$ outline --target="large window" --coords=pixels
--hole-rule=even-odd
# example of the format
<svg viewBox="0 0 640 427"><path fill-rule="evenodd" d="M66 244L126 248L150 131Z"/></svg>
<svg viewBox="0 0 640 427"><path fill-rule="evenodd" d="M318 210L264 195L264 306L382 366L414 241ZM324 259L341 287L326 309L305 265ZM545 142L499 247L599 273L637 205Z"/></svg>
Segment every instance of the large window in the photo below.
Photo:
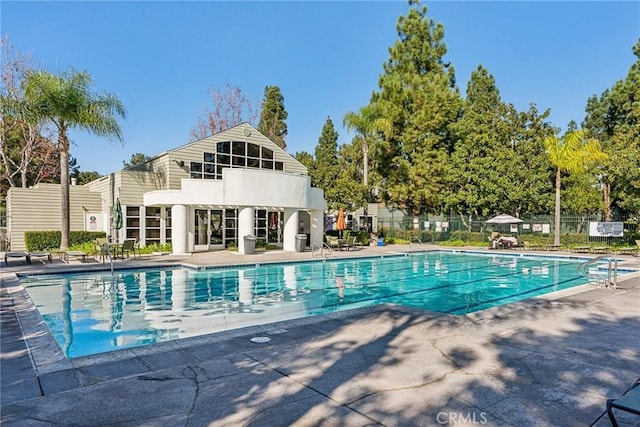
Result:
<svg viewBox="0 0 640 427"><path fill-rule="evenodd" d="M225 141L216 143L216 153L203 152L203 162L190 162L190 177L194 179L222 179L222 170L229 167L236 168L248 168L284 171L284 163L280 161L274 161L274 151L256 144L242 141Z"/></svg>
<svg viewBox="0 0 640 427"><path fill-rule="evenodd" d="M161 210L164 208L156 207L146 207L145 212L145 227L146 231L145 236L145 240L147 245L152 244L160 244L161 232Z"/></svg>
<svg viewBox="0 0 640 427"><path fill-rule="evenodd" d="M140 210L138 206L126 206L126 239L138 239L140 236Z"/></svg>

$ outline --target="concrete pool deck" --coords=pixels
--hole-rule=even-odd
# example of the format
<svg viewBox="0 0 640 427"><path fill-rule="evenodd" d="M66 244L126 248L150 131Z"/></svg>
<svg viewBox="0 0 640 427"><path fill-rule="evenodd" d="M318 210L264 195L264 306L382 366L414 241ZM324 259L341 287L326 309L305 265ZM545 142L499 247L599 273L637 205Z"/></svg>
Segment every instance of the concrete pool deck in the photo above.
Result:
<svg viewBox="0 0 640 427"><path fill-rule="evenodd" d="M617 289L584 286L464 316L452 316L388 305L265 325L76 359L59 359L60 351L22 290L15 273L29 274L102 268L100 263L44 264L38 260L31 265L12 259L0 272L1 331L0 364L0 423L4 426L92 425L147 426L321 425L325 426L364 425L412 426L463 425L536 425L573 426L593 424L604 411L606 399L617 397L640 376L640 273L635 273L619 281ZM167 255L115 262L117 267L178 264L221 265L311 259L311 254L274 251L243 256L223 251L180 256ZM331 257L380 255L438 246L369 247L350 252L335 252ZM640 257L620 257L622 266L640 268ZM640 425L640 418L628 416L626 425ZM252 337L269 337L268 343L253 343ZM606 415L594 425L610 426Z"/></svg>

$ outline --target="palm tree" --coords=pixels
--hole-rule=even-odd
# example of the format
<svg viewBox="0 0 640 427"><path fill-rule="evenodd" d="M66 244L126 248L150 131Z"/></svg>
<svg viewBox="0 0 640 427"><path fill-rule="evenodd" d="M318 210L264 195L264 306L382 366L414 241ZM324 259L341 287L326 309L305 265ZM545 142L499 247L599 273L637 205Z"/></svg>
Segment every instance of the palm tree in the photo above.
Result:
<svg viewBox="0 0 640 427"><path fill-rule="evenodd" d="M594 139L586 139L584 131L580 130L567 132L561 140L556 135L545 138L544 144L549 160L556 169L555 190L556 188L555 201L554 245L560 245L560 201L561 179L562 172L571 173L580 173L594 167L606 159L607 155L601 151L600 142Z"/></svg>
<svg viewBox="0 0 640 427"><path fill-rule="evenodd" d="M347 127L347 130L353 130L361 136L363 141L362 149L363 151L363 177L364 183L368 188L368 165L369 143L375 140L379 133L387 134L391 133L391 122L387 119L380 116L376 104L372 103L360 109L359 113L351 112L346 113L343 119L343 125Z"/></svg>
<svg viewBox="0 0 640 427"><path fill-rule="evenodd" d="M85 71L78 71L70 69L61 75L55 75L43 70L27 73L23 81L25 95L40 121L52 123L57 130L58 137L56 145L59 154L61 194L61 250L67 249L69 244L70 218L69 189L69 144L68 131L75 128L87 131L93 134L123 141L121 128L117 120L118 116L124 118L126 114L123 104L115 95L108 93L94 93L92 77Z"/></svg>

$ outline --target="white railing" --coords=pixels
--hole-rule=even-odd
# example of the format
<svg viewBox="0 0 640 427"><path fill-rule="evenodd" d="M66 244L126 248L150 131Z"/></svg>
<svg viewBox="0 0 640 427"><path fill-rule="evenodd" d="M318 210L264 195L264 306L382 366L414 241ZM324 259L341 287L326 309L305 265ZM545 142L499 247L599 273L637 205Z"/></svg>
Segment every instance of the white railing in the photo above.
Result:
<svg viewBox="0 0 640 427"><path fill-rule="evenodd" d="M618 262L617 258L607 255L602 255L584 262L578 266L578 271L581 276L587 278L591 281L593 281L596 286L600 286L617 288L617 276ZM607 264L606 274L600 266L606 262Z"/></svg>
<svg viewBox="0 0 640 427"><path fill-rule="evenodd" d="M321 246L320 244L314 242L311 246L312 252L312 258L321 257L321 258L325 258L329 256L333 253L333 248L329 245L327 243L323 242Z"/></svg>

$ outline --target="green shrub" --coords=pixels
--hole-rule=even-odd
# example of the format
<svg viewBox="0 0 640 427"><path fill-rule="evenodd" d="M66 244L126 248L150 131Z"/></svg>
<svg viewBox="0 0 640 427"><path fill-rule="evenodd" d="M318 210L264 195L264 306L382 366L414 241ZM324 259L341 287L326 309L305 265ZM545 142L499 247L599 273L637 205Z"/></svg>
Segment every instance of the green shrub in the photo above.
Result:
<svg viewBox="0 0 640 427"><path fill-rule="evenodd" d="M168 252L172 252L172 245L171 243L159 244L154 243L148 245L144 247L140 247L140 253L143 254L150 254L154 252L161 252L163 253Z"/></svg>
<svg viewBox="0 0 640 427"><path fill-rule="evenodd" d="M40 251L53 250L60 247L61 237L61 231L57 230L39 230L35 231L27 231L24 236L25 240L25 244L28 251ZM69 238L69 246L70 248L84 245L86 243L92 243L95 239L107 237L105 232L79 231L70 231Z"/></svg>

